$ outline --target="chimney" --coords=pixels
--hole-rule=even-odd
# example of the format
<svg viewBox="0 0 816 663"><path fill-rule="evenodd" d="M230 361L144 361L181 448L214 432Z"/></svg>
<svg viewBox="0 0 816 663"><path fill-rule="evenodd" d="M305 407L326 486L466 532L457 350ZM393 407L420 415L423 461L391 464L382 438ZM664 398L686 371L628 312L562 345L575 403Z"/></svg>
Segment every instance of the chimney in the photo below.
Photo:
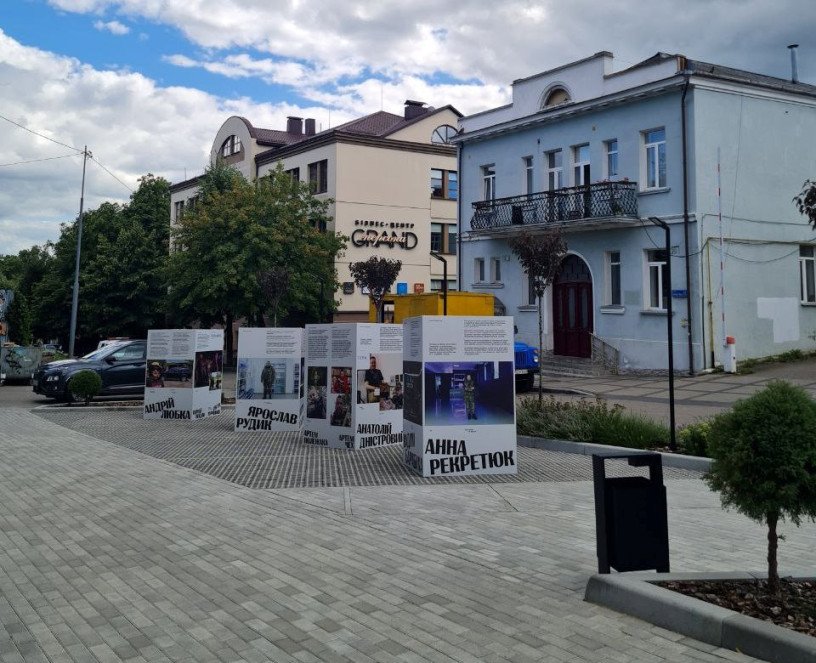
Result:
<svg viewBox="0 0 816 663"><path fill-rule="evenodd" d="M287 133L298 135L302 135L303 133L302 118L291 116L287 116Z"/></svg>
<svg viewBox="0 0 816 663"><path fill-rule="evenodd" d="M316 131L316 120L313 118L307 118L305 121L305 136L311 136L315 135Z"/></svg>
<svg viewBox="0 0 816 663"><path fill-rule="evenodd" d="M406 100L405 103L404 119L409 120L427 113L429 109L425 108L425 102L412 100Z"/></svg>
<svg viewBox="0 0 816 663"><path fill-rule="evenodd" d="M791 83L799 83L798 77L797 52L798 44L792 44L788 46L791 54Z"/></svg>

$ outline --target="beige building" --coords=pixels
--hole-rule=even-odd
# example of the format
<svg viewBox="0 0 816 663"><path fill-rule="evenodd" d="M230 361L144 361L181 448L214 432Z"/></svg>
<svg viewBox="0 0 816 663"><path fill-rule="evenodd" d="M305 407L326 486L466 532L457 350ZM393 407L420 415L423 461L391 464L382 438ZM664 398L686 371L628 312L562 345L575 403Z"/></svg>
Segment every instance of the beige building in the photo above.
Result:
<svg viewBox="0 0 816 663"><path fill-rule="evenodd" d="M313 119L289 118L286 131L254 128L245 118L228 117L215 137L210 160L221 158L249 179L265 176L280 163L298 180L310 183L318 197L332 198L330 230L349 237L347 248L336 263L341 289L335 296L340 302L335 321L358 321L368 318L368 298L353 284L348 265L374 255L401 260L402 268L393 292L418 292L442 289L444 264L430 255L433 250L447 261L448 287L454 290L457 280L457 208L458 186L456 149L448 143L455 133L460 113L450 105L436 110L416 101L407 101L403 116L381 111L318 133ZM198 177L171 186L171 218L174 223L187 205L194 204L198 191Z"/></svg>

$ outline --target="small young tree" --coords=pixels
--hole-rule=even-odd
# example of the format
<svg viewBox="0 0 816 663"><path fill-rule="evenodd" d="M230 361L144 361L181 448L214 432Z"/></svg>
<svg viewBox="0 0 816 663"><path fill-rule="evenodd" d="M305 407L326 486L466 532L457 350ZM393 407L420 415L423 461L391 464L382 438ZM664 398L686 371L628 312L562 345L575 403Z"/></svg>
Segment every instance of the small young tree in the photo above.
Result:
<svg viewBox="0 0 816 663"><path fill-rule="evenodd" d="M281 266L276 266L263 270L258 275L258 282L264 301L265 306L264 309L271 312L273 320L273 327L277 327L278 311L281 299L287 291L290 285L291 277L290 271L287 267Z"/></svg>
<svg viewBox="0 0 816 663"><path fill-rule="evenodd" d="M90 400L100 392L102 386L102 382L101 378L97 372L92 370L84 370L75 374L69 381L68 386L70 393L68 397L68 405L70 406L73 399L80 399L84 400L86 406L89 404Z"/></svg>
<svg viewBox="0 0 816 663"><path fill-rule="evenodd" d="M746 400L737 402L732 409L714 418L709 433L709 449L713 460L710 472L705 477L708 484L720 493L723 507L733 506L740 512L767 526L768 589L779 594L779 580L777 560L778 537L777 526L780 519L787 518L798 526L803 516L816 520L816 401L802 388L783 381L775 381Z"/></svg>
<svg viewBox="0 0 816 663"><path fill-rule="evenodd" d="M529 279L536 295L538 310L539 346L539 404L543 403L543 367L542 363L543 335L542 306L543 296L547 288L551 285L558 273L562 262L567 253L567 247L562 237L559 226L555 226L536 233L523 232L513 237L509 240L511 250L518 259Z"/></svg>
<svg viewBox="0 0 816 663"><path fill-rule="evenodd" d="M24 294L18 291L12 300L7 312L6 316L9 328L9 336L10 340L24 346L29 346L32 342L32 316L28 302Z"/></svg>
<svg viewBox="0 0 816 663"><path fill-rule="evenodd" d="M803 185L802 191L793 200L799 212L807 217L808 221L816 230L816 181L806 180Z"/></svg>
<svg viewBox="0 0 816 663"><path fill-rule="evenodd" d="M375 306L377 322L382 322L384 298L398 277L402 265L401 261L372 256L368 260L351 263L349 266L351 274L357 286L368 289L370 297Z"/></svg>

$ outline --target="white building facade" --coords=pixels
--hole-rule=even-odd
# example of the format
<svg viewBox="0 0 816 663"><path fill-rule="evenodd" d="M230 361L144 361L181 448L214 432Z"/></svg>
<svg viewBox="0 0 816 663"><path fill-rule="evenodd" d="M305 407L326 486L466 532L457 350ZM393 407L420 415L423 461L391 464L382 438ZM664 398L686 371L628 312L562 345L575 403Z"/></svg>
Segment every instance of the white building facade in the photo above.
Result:
<svg viewBox="0 0 816 663"><path fill-rule="evenodd" d="M458 189L456 148L450 144L461 114L450 105L436 110L416 101L406 101L404 115L378 112L319 133L314 120L289 117L286 132L255 128L243 117L229 117L212 142L211 161L218 159L238 169L249 180L267 175L280 164L297 180L310 183L316 196L333 200L328 214L333 218L326 230L349 237L347 248L335 262L341 287L334 297L340 302L334 321L368 321L368 297L355 286L348 265L374 255L401 260L402 268L393 290L397 293L442 290L444 264L430 255L433 250L446 260L450 289L457 285L457 229L456 220ZM171 186L171 223L198 199L198 178Z"/></svg>
<svg viewBox="0 0 816 663"><path fill-rule="evenodd" d="M557 279L545 296L545 350L566 357L611 356L618 371L667 369L667 308L671 300L675 368L699 371L723 362L725 336L735 336L740 357L758 357L816 347L816 301L813 260L816 234L791 202L816 169L816 87L661 53L625 70L615 71L612 53L602 52L587 59L514 82L511 104L460 120L460 213L461 227L460 276L462 289L494 293L516 319L520 340L537 345L538 317L527 279L507 243L513 235L559 225L570 252ZM652 219L668 224L672 239L667 253L663 231ZM723 232L723 268L720 272L720 236Z"/></svg>

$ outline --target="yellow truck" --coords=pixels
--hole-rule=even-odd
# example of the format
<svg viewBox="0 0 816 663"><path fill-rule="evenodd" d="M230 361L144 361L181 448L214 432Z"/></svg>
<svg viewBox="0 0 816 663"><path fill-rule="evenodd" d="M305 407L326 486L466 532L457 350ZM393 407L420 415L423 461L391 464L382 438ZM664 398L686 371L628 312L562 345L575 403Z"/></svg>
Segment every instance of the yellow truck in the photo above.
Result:
<svg viewBox="0 0 816 663"><path fill-rule="evenodd" d="M444 315L444 300L441 292L420 293L422 294L390 295L384 299L384 322L400 324L407 318L424 315ZM495 302L492 294L452 291L447 292L447 315L456 316L493 316L495 312ZM539 365L539 350L516 340L514 350L516 386L518 392L532 390ZM369 312L369 322L376 322L376 309L370 301Z"/></svg>
<svg viewBox="0 0 816 663"><path fill-rule="evenodd" d="M429 292L420 294L388 295L384 301L385 321L400 324L407 318L425 315L444 315L444 304L442 292ZM492 294L453 291L449 291L447 298L447 314L459 316L494 316L494 298ZM369 312L369 322L376 322L376 310L370 301Z"/></svg>

